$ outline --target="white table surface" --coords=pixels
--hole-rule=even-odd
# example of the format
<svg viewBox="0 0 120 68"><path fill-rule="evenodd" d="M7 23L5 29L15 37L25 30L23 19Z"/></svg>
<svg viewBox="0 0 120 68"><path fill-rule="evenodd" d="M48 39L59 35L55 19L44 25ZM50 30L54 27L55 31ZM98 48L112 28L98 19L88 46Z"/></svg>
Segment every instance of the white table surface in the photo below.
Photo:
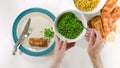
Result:
<svg viewBox="0 0 120 68"><path fill-rule="evenodd" d="M52 59L52 55L50 55L39 57L33 57L23 54L19 54L15 56L12 56L12 51L11 53L14 44L12 36L12 26L15 19L21 12L29 8L36 7L38 7L46 9L50 11L57 16L59 12L60 12L67 9L75 9L74 5L73 4L72 0L0 0L0 68L49 68L50 63ZM87 43L85 43L80 41L78 42L77 42L76 46L67 51L64 59L62 64L61 64L60 68L92 68L92 65L90 61L89 57L87 53ZM102 60L105 68L120 68L120 39L118 39L116 43L113 43L106 45L102 52ZM82 44L86 44L84 45L82 47ZM120 5L120 2L119 3Z"/></svg>

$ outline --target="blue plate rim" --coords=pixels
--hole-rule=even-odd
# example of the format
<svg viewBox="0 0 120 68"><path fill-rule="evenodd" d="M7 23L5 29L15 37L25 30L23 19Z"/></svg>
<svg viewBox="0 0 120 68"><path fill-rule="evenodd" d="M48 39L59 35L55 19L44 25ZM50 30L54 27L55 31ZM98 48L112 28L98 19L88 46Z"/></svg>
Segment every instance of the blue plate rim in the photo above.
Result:
<svg viewBox="0 0 120 68"><path fill-rule="evenodd" d="M18 24L23 17L28 14L34 12L39 12L45 14L50 17L53 21L55 21L55 17L56 18L54 14L53 14L49 11L45 9L41 8L31 8L29 9L28 9L19 14L15 20L12 28L12 34L14 42L16 43L18 39L16 33L17 28ZM39 52L33 52L29 50L28 50L21 45L19 48L21 51L28 55L33 56L42 56L47 54L53 51L55 46L55 41L49 48L43 51Z"/></svg>

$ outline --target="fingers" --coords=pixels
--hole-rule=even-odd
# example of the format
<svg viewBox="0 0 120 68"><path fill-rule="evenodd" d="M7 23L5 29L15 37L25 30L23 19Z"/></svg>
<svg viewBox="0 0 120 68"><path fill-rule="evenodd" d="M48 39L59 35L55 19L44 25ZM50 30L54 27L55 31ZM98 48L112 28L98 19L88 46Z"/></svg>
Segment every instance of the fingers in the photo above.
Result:
<svg viewBox="0 0 120 68"><path fill-rule="evenodd" d="M56 45L59 44L59 40L57 36L55 34L54 38Z"/></svg>
<svg viewBox="0 0 120 68"><path fill-rule="evenodd" d="M100 34L97 30L94 30L94 32L96 36L96 38L95 45L100 44L104 41L103 40Z"/></svg>
<svg viewBox="0 0 120 68"><path fill-rule="evenodd" d="M55 51L59 50L60 48L60 43L58 37L55 35L54 37L56 45L55 46Z"/></svg>
<svg viewBox="0 0 120 68"><path fill-rule="evenodd" d="M63 41L62 47L61 48L61 52L65 52L67 45L67 41Z"/></svg>
<svg viewBox="0 0 120 68"><path fill-rule="evenodd" d="M96 38L101 38L101 35L97 30L93 29L94 32L96 36Z"/></svg>
<svg viewBox="0 0 120 68"><path fill-rule="evenodd" d="M89 42L90 35L90 31L87 31L85 35L85 37Z"/></svg>
<svg viewBox="0 0 120 68"><path fill-rule="evenodd" d="M93 30L90 30L90 35L89 42L89 46L92 46L93 44L94 37L94 33Z"/></svg>
<svg viewBox="0 0 120 68"><path fill-rule="evenodd" d="M88 30L85 35L87 37L91 36L90 35L90 30Z"/></svg>
<svg viewBox="0 0 120 68"><path fill-rule="evenodd" d="M93 29L95 37L95 40L94 47L98 49L102 49L104 46L104 42L101 36L101 35L97 30Z"/></svg>

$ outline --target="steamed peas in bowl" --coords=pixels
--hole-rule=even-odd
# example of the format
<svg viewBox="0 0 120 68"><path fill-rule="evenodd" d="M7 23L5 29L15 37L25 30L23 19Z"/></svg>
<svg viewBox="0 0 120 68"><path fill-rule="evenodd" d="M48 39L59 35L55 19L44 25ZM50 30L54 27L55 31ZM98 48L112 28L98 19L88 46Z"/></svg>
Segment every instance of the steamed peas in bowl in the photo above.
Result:
<svg viewBox="0 0 120 68"><path fill-rule="evenodd" d="M69 42L75 42L79 40L83 37L86 32L87 31L83 28L86 27L87 27L87 23L85 18L83 14L78 12L74 10L66 10L68 11L63 11L63 12L59 14L55 21L54 28L54 30L58 37L62 40L67 40Z"/></svg>
<svg viewBox="0 0 120 68"><path fill-rule="evenodd" d="M81 34L83 30L84 27L83 26L82 22L79 20L77 18L72 12L67 12L62 15L61 16L58 21L57 25L57 29L60 34L66 38L70 39L74 39L80 35L78 34Z"/></svg>

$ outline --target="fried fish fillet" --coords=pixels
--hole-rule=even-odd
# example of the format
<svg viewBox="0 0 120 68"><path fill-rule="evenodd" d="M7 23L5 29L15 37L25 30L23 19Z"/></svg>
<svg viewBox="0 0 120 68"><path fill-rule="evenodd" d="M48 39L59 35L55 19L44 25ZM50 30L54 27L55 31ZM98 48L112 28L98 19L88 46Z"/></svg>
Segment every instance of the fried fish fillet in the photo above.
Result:
<svg viewBox="0 0 120 68"><path fill-rule="evenodd" d="M108 33L114 30L114 24L112 22L113 20L110 13L108 12L103 12L102 14L101 12L101 17L102 19L104 32Z"/></svg>
<svg viewBox="0 0 120 68"><path fill-rule="evenodd" d="M104 33L102 27L103 29L102 25L102 21L100 16L96 16L88 22L88 24L89 28L93 28L99 31L100 32L102 37L104 38L104 34L102 33Z"/></svg>
<svg viewBox="0 0 120 68"><path fill-rule="evenodd" d="M116 7L118 0L107 0L106 4L104 6L101 10L101 12L100 16L97 16L92 19L88 22L88 26L91 28L93 28L97 30L101 33L102 38L106 39L108 38L106 38L109 33L115 30L115 23L120 17L120 7Z"/></svg>
<svg viewBox="0 0 120 68"><path fill-rule="evenodd" d="M115 24L111 23L113 22L113 20L110 13L108 12L102 12L101 15L102 20L103 24L104 36L106 37L110 32L114 31L115 27Z"/></svg>
<svg viewBox="0 0 120 68"><path fill-rule="evenodd" d="M106 38L106 37L110 32L114 30L115 27L113 23L112 22L113 20L110 13L108 12L103 12L102 11L101 16L97 16L92 19L88 22L88 26L91 28L93 28L99 31L100 32L102 37L105 38Z"/></svg>
<svg viewBox="0 0 120 68"><path fill-rule="evenodd" d="M46 39L42 38L31 38L29 39L29 43L31 46L42 47L48 47L48 43Z"/></svg>
<svg viewBox="0 0 120 68"><path fill-rule="evenodd" d="M112 12L115 7L116 7L118 0L107 0L106 4L104 6L101 11L102 12Z"/></svg>
<svg viewBox="0 0 120 68"><path fill-rule="evenodd" d="M116 7L113 11L111 15L113 19L113 23L115 23L120 17L120 7Z"/></svg>

